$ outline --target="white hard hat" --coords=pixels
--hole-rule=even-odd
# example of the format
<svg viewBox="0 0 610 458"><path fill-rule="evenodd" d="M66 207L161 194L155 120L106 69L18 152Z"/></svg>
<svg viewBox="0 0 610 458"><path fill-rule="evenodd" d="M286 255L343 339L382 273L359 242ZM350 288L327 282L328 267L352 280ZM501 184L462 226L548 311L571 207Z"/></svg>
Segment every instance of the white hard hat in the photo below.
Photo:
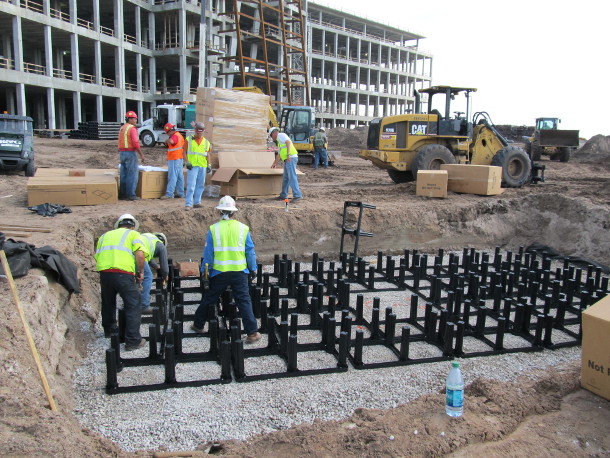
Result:
<svg viewBox="0 0 610 458"><path fill-rule="evenodd" d="M123 226L124 224L122 223L126 223L130 222L132 223L128 225L133 225L135 230L138 230L139 226L139 223L135 217L130 214L124 214L119 217L117 221L115 222L114 227L116 229Z"/></svg>
<svg viewBox="0 0 610 458"><path fill-rule="evenodd" d="M157 237L163 244L165 246L167 246L167 238L164 233L156 232L152 234Z"/></svg>
<svg viewBox="0 0 610 458"><path fill-rule="evenodd" d="M274 131L278 131L279 133L279 128L274 126L275 127L271 127L268 132L268 135L271 136Z"/></svg>
<svg viewBox="0 0 610 458"><path fill-rule="evenodd" d="M325 128L324 127L320 127L319 130L321 132L325 132Z"/></svg>
<svg viewBox="0 0 610 458"><path fill-rule="evenodd" d="M219 200L219 205L215 207L217 209L223 211L229 211L233 212L238 211L237 207L235 205L235 200L229 196L225 196Z"/></svg>

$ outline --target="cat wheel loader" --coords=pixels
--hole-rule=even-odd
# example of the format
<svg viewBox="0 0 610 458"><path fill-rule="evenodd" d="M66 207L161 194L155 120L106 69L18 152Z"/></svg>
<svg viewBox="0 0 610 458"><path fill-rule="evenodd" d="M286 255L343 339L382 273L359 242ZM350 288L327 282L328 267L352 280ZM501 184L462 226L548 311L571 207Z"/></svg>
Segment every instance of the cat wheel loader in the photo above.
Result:
<svg viewBox="0 0 610 458"><path fill-rule="evenodd" d="M440 169L441 164L456 164L490 165L502 167L502 182L504 187L522 187L532 179L532 169L540 170L533 166L529 156L523 149L510 145L494 127L488 114L484 112L476 112L470 122L470 96L477 89L445 86L433 86L415 92L415 113L397 115L374 119L370 122L367 140L367 150L360 150L359 157L369 160L376 166L387 171L391 178L396 184L416 180L418 170L429 170ZM465 112L455 112L451 116L451 102L461 95L465 97ZM439 96L444 96L444 114L432 108L433 98L436 102ZM426 94L428 98L427 113L421 113L421 94ZM543 181L543 178L536 177L535 181Z"/></svg>

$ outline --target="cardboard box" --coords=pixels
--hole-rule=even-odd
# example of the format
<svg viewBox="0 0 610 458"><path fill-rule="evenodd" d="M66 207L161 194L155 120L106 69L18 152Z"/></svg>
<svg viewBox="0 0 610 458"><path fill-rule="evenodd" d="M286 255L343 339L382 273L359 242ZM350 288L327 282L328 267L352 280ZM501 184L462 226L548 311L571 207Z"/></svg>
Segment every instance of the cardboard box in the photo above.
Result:
<svg viewBox="0 0 610 458"><path fill-rule="evenodd" d="M610 296L607 296L582 312L582 331L581 386L586 389L610 401Z"/></svg>
<svg viewBox="0 0 610 458"><path fill-rule="evenodd" d="M446 198L447 194L448 174L446 170L419 170L417 174L416 189L416 196Z"/></svg>
<svg viewBox="0 0 610 458"><path fill-rule="evenodd" d="M502 177L502 168L497 166L474 165L464 164L441 164L441 170L447 170L448 174L448 190L453 192L484 195L497 195L506 191L501 187Z"/></svg>
<svg viewBox="0 0 610 458"><path fill-rule="evenodd" d="M118 177L119 172L118 169L78 169L56 168L37 168L35 176L38 177L61 176L67 177L70 176L78 176L73 173L78 172L84 172L84 175L79 176L93 176L106 175L116 177Z"/></svg>
<svg viewBox="0 0 610 458"><path fill-rule="evenodd" d="M199 262L176 262L176 266L179 270L181 276L195 276L200 277Z"/></svg>
<svg viewBox="0 0 610 458"><path fill-rule="evenodd" d="M274 158L274 153L270 151L226 151L219 154L220 167L211 178L212 183L220 185L220 195L229 195L235 197L278 196L281 191L283 176L283 168L271 169ZM298 175L304 174L297 170Z"/></svg>
<svg viewBox="0 0 610 458"><path fill-rule="evenodd" d="M68 172L68 176L84 176L86 175L86 171L83 169L79 169L81 170L69 170Z"/></svg>
<svg viewBox="0 0 610 458"><path fill-rule="evenodd" d="M37 176L29 178L27 184L28 206L50 203L70 206L91 205L114 203L118 202L118 186L115 175L96 175L80 177L71 177L67 176Z"/></svg>
<svg viewBox="0 0 610 458"><path fill-rule="evenodd" d="M147 171L139 170L138 183L136 189L136 196L140 197L143 199L157 199L166 194L167 186L167 176L168 174L166 170L158 171ZM184 182L186 188L186 171L184 171Z"/></svg>

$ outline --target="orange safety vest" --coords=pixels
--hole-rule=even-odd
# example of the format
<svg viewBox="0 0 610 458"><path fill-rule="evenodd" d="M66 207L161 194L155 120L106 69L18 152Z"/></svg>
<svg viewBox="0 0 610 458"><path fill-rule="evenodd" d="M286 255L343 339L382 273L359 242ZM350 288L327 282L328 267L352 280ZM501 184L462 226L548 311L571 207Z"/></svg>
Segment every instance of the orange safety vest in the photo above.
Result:
<svg viewBox="0 0 610 458"><path fill-rule="evenodd" d="M118 146L119 150L128 151L134 151L136 150L135 146L132 141L131 136L129 130L136 127L131 124L125 123L121 128L119 132L118 141Z"/></svg>
<svg viewBox="0 0 610 458"><path fill-rule="evenodd" d="M175 145L168 145L167 156L167 160L172 160L183 159L184 137L177 131L171 138L172 138L178 141Z"/></svg>

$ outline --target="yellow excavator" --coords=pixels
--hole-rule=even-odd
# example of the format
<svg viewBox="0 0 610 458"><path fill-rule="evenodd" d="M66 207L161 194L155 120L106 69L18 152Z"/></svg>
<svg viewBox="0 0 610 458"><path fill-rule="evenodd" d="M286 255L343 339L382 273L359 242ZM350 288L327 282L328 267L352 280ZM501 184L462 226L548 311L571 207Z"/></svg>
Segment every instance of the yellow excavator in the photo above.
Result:
<svg viewBox="0 0 610 458"><path fill-rule="evenodd" d="M314 154L313 137L318 130L315 126L315 110L313 107L299 106L283 106L279 123L274 110L270 104L268 111L269 121L269 127L277 127L290 137L299 155L299 164L312 164L314 160ZM234 87L233 90L265 94L260 88L252 86L250 87Z"/></svg>
<svg viewBox="0 0 610 458"><path fill-rule="evenodd" d="M532 172L536 173L541 168L533 165L529 156L523 149L509 144L493 125L487 112L476 112L470 122L470 96L477 88L469 88L445 86L432 86L415 92L415 113L397 115L374 119L370 122L367 140L367 150L360 150L359 157L369 160L376 166L387 171L391 179L396 183L412 181L417 178L417 171L439 169L441 164L456 164L491 165L503 167L502 180L504 187L522 187L533 179ZM459 96L465 96L465 112L451 112L451 103ZM433 108L432 102L444 95L443 113ZM427 113L421 113L421 94L426 94L428 98ZM535 177L534 181L543 181L543 178Z"/></svg>

